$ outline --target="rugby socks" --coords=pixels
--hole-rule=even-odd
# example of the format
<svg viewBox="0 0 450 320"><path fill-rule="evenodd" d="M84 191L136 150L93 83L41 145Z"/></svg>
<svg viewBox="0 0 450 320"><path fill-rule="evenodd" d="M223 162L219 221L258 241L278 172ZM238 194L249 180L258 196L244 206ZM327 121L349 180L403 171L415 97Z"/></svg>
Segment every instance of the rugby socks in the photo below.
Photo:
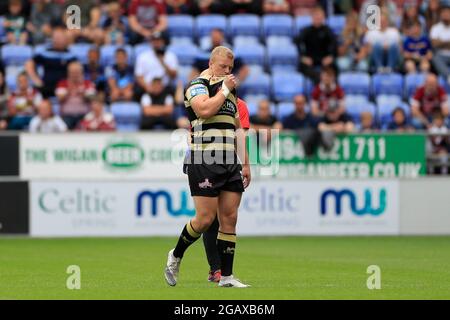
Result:
<svg viewBox="0 0 450 320"><path fill-rule="evenodd" d="M184 228L180 236L177 244L173 253L173 255L177 258L182 258L187 248L200 238L201 234L195 231L192 226L191 222L190 220Z"/></svg>
<svg viewBox="0 0 450 320"><path fill-rule="evenodd" d="M219 222L217 216L211 225L208 230L203 233L203 240L206 253L208 262L210 267L210 271L216 271L221 269L220 258L217 245L218 232L219 228Z"/></svg>
<svg viewBox="0 0 450 320"><path fill-rule="evenodd" d="M217 246L219 254L221 261L221 270L222 276L228 276L232 275L234 257L236 242L236 234L232 233L224 233L219 230L217 240Z"/></svg>

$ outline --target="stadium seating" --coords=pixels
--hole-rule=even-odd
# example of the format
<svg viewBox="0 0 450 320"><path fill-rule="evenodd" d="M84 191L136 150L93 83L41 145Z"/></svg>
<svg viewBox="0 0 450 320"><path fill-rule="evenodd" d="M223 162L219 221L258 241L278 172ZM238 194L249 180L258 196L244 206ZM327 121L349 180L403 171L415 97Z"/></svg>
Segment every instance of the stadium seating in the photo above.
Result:
<svg viewBox="0 0 450 320"><path fill-rule="evenodd" d="M141 43L134 46L134 55L136 58L142 53L146 51L151 49L151 45L148 43Z"/></svg>
<svg viewBox="0 0 450 320"><path fill-rule="evenodd" d="M227 29L227 18L223 15L215 14L212 14L208 15L201 15L197 17L196 22L196 36L199 38L203 36L208 35L210 34L211 30L216 29L220 29L224 31L228 30Z"/></svg>
<svg viewBox="0 0 450 320"><path fill-rule="evenodd" d="M347 94L353 94L357 95L360 94L364 95L369 96L370 92L370 75L365 73L355 72L347 72L345 73L341 73L338 77L338 82L345 92Z"/></svg>
<svg viewBox="0 0 450 320"><path fill-rule="evenodd" d="M336 35L340 35L345 25L346 20L346 16L344 15L334 15L327 18L327 25L331 28Z"/></svg>
<svg viewBox="0 0 450 320"><path fill-rule="evenodd" d="M239 36L251 36L259 38L261 33L261 20L259 16L252 14L236 14L229 17L229 22L228 35L232 37Z"/></svg>
<svg viewBox="0 0 450 320"><path fill-rule="evenodd" d="M232 42L234 46L243 46L249 44L259 44L259 39L253 36L237 36L233 38Z"/></svg>
<svg viewBox="0 0 450 320"><path fill-rule="evenodd" d="M389 74L375 74L372 78L372 86L373 90L372 93L376 96L383 94L390 94L397 95L402 94L403 90L403 79L402 75L395 73Z"/></svg>
<svg viewBox="0 0 450 320"><path fill-rule="evenodd" d="M291 114L295 111L295 107L294 103L290 102L282 102L277 105L277 111L278 111L277 115L280 120Z"/></svg>
<svg viewBox="0 0 450 320"><path fill-rule="evenodd" d="M405 76L405 98L407 99L414 95L414 93L418 87L424 84L425 79L425 75L423 74L409 74Z"/></svg>
<svg viewBox="0 0 450 320"><path fill-rule="evenodd" d="M125 129L124 131L135 131L130 129L139 127L141 115L141 108L139 103L133 102L116 102L111 104L111 112L114 116L116 121L117 127L120 129L118 130Z"/></svg>
<svg viewBox="0 0 450 320"><path fill-rule="evenodd" d="M74 44L69 47L69 51L76 56L76 57L81 63L86 64L88 60L88 52L92 46L91 44L85 43L77 43L75 44Z"/></svg>
<svg viewBox="0 0 450 320"><path fill-rule="evenodd" d="M290 102L296 94L300 94L304 92L304 78L302 74L296 73L275 73L272 78L272 93L275 100L279 102Z"/></svg>
<svg viewBox="0 0 450 320"><path fill-rule="evenodd" d="M199 53L199 49L194 44L184 43L180 43L176 44L172 44L167 48L176 55L181 65L191 65L194 63L195 59Z"/></svg>
<svg viewBox="0 0 450 320"><path fill-rule="evenodd" d="M363 112L369 112L374 116L376 116L376 109L375 105L371 103L365 95L346 95L345 97L345 101L346 111L353 117L356 122L359 122L360 118L360 113Z"/></svg>
<svg viewBox="0 0 450 320"><path fill-rule="evenodd" d="M298 34L306 27L310 26L312 23L312 17L308 15L304 15L306 16L299 16L295 18L295 28L296 34Z"/></svg>
<svg viewBox="0 0 450 320"><path fill-rule="evenodd" d="M189 15L168 15L168 32L170 37L192 37L194 33L194 18Z"/></svg>
<svg viewBox="0 0 450 320"><path fill-rule="evenodd" d="M236 56L236 57L240 57L246 64L255 65L259 65L264 67L265 63L265 48L263 45L259 44L246 44L248 45L236 46L234 48L234 52Z"/></svg>
<svg viewBox="0 0 450 320"><path fill-rule="evenodd" d="M257 75L252 74L243 82L239 89L240 95L244 96L249 95L267 95L270 91L270 86L271 80L269 75L263 73L261 74L255 74Z"/></svg>
<svg viewBox="0 0 450 320"><path fill-rule="evenodd" d="M282 44L274 46L268 46L267 51L268 67L280 69L281 68L292 69L294 72L297 68L298 62L298 51L296 46L292 44Z"/></svg>
<svg viewBox="0 0 450 320"><path fill-rule="evenodd" d="M262 23L263 35L266 37L271 35L288 36L293 37L293 19L290 15L282 14L270 14L266 15L262 18Z"/></svg>
<svg viewBox="0 0 450 320"><path fill-rule="evenodd" d="M31 46L25 45L15 45L7 44L2 46L1 51L2 61L5 66L14 65L19 66L23 66L27 60L29 60L33 55L33 50Z"/></svg>
<svg viewBox="0 0 450 320"><path fill-rule="evenodd" d="M445 77L441 76L439 78L439 82L442 87L444 88L446 92L450 94L450 83L443 78Z"/></svg>

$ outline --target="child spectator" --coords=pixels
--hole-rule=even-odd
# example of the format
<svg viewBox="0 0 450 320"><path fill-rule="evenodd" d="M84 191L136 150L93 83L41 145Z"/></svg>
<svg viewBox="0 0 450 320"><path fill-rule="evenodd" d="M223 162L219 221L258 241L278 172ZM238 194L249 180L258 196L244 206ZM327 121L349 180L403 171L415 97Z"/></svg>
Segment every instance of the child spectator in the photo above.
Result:
<svg viewBox="0 0 450 320"><path fill-rule="evenodd" d="M90 48L88 52L88 61L86 65L84 65L84 71L85 79L91 81L95 85L97 92L104 92L106 89L106 82L105 71L103 67L100 62L100 53L99 48L95 46Z"/></svg>
<svg viewBox="0 0 450 320"><path fill-rule="evenodd" d="M128 56L126 50L120 48L116 50L115 59L116 63L112 66L107 69L106 74L109 88L110 98L111 102L122 101L129 101L133 99L134 89L134 72L133 67L128 64Z"/></svg>
<svg viewBox="0 0 450 320"><path fill-rule="evenodd" d="M410 124L407 117L405 112L402 108L398 107L397 106L392 113L392 118L391 122L387 125L387 130L391 131L400 132L410 132L414 131L413 127Z"/></svg>
<svg viewBox="0 0 450 320"><path fill-rule="evenodd" d="M360 114L360 120L359 131L362 133L368 133L376 131L378 131L378 128L374 121L373 114L370 112L365 111Z"/></svg>
<svg viewBox="0 0 450 320"><path fill-rule="evenodd" d="M29 131L33 133L52 133L67 132L67 126L63 120L58 116L53 114L52 103L48 100L43 100L38 107L38 114L30 121Z"/></svg>
<svg viewBox="0 0 450 320"><path fill-rule="evenodd" d="M34 88L29 85L28 77L24 71L17 76L17 90L9 96L8 105L9 116L11 117L11 121L9 125L9 130L22 130L26 128L29 124L31 120L33 115L36 113L37 107L42 101L42 95Z"/></svg>
<svg viewBox="0 0 450 320"><path fill-rule="evenodd" d="M26 31L26 23L27 25L26 17L22 15L22 0L9 0L9 12L5 18L4 25L7 36L8 43L12 44L16 44L25 45L28 40L28 34Z"/></svg>
<svg viewBox="0 0 450 320"><path fill-rule="evenodd" d="M114 116L110 113L104 110L104 102L102 97L98 96L95 96L90 99L91 108L91 112L88 113L80 123L79 128L82 131L115 131L116 127Z"/></svg>
<svg viewBox="0 0 450 320"><path fill-rule="evenodd" d="M434 113L432 122L431 126L427 131L432 135L430 138L428 147L431 154L436 157L438 162L444 164L441 166L434 167L431 173L435 173L448 174L448 167L447 167L449 142L447 135L448 129L445 123L445 119L441 112L438 111Z"/></svg>

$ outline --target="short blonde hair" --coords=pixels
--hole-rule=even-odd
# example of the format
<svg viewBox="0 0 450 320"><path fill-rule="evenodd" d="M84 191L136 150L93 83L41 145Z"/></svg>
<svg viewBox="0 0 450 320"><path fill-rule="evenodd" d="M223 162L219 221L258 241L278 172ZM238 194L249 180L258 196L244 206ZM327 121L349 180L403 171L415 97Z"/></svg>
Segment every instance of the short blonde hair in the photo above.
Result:
<svg viewBox="0 0 450 320"><path fill-rule="evenodd" d="M214 48L211 53L210 58L211 62L216 56L221 56L229 58L233 60L234 58L234 54L232 50L224 46L219 46L215 48Z"/></svg>

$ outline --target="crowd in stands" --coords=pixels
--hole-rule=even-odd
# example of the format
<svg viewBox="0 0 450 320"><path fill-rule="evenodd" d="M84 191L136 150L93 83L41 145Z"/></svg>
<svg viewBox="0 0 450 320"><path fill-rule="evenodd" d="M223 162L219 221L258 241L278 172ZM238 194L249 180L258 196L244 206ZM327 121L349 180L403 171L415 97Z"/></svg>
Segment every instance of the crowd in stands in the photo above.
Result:
<svg viewBox="0 0 450 320"><path fill-rule="evenodd" d="M384 131L409 132L425 129L436 135L431 147L438 153L448 149L447 138L437 135L446 133L449 124L450 62L450 0L316 0L27 0L9 0L0 2L0 130L28 130L33 132L94 131L116 130L125 131L190 128L184 110L184 87L208 67L208 51L221 44L234 49L236 56L234 71L241 84L237 94L249 104L252 125L255 129L268 128L295 130L314 128L322 132L371 132ZM80 28L67 28L71 12L66 10L71 4L80 7ZM374 18L368 9L371 4L380 7L380 15Z"/></svg>

